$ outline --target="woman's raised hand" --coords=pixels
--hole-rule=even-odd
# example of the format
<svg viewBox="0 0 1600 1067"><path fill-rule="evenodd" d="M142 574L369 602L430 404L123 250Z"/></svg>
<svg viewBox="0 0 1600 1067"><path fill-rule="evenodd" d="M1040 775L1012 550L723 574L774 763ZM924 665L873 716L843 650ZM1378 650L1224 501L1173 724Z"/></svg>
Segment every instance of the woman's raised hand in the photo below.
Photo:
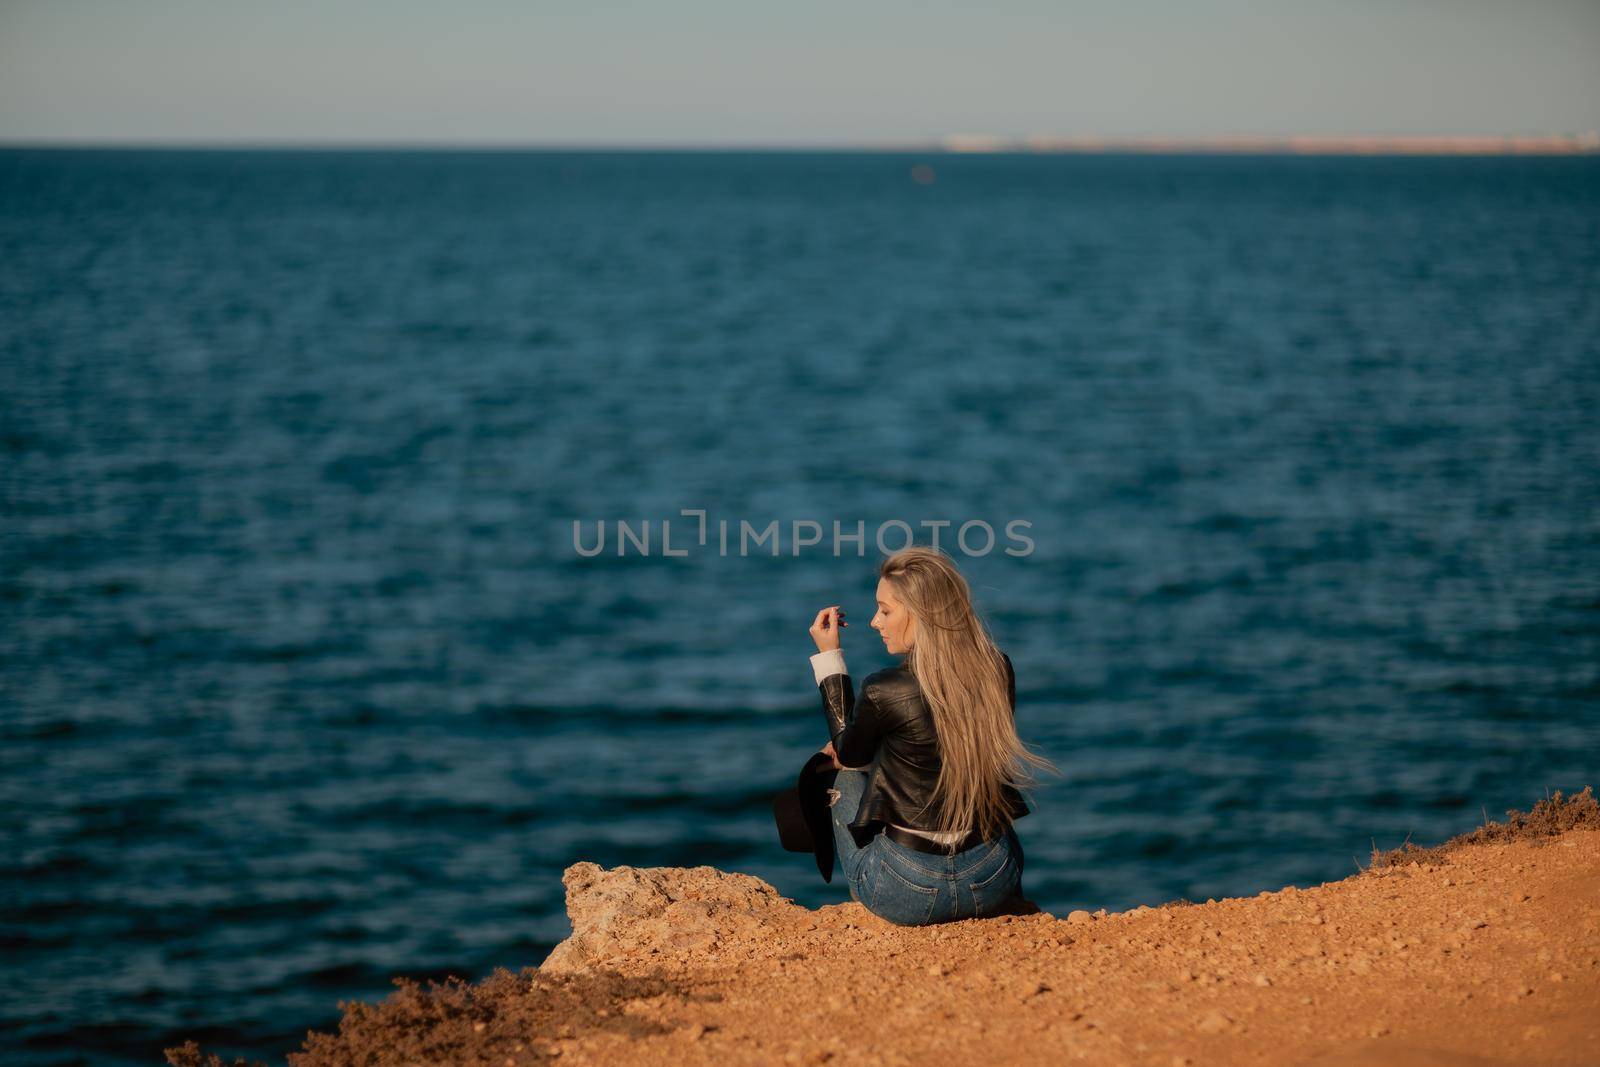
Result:
<svg viewBox="0 0 1600 1067"><path fill-rule="evenodd" d="M809 631L819 652L840 649L839 630L848 625L844 620L845 613L838 605L822 609L817 615Z"/></svg>

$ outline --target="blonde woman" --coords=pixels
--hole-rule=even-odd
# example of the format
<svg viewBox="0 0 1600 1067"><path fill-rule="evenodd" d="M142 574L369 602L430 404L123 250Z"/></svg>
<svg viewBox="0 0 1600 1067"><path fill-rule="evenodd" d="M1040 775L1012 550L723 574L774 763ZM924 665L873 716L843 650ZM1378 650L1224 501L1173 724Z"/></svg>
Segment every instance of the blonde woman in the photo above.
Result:
<svg viewBox="0 0 1600 1067"><path fill-rule="evenodd" d="M1005 912L1019 891L1024 856L1011 822L1029 812L1017 786L1028 783L1030 767L1054 768L1023 745L1014 727L1015 682L1010 660L995 645L974 610L968 584L945 552L917 545L891 555L880 566L872 624L891 655L904 657L899 664L866 676L856 694L839 644L846 613L837 605L821 609L809 631L819 652L810 658L829 725L834 781L828 792L836 853L854 899L884 919L903 925L922 925Z"/></svg>

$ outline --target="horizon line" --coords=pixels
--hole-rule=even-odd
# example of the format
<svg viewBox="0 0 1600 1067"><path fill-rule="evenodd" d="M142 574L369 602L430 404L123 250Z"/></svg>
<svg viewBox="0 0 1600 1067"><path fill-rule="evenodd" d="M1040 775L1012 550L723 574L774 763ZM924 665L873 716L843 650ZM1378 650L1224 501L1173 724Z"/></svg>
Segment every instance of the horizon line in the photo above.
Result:
<svg viewBox="0 0 1600 1067"><path fill-rule="evenodd" d="M117 138L0 138L0 150L300 151L531 152L814 152L988 154L1338 155L1600 155L1600 131L1580 133L1523 135L1449 134L1145 136L1127 137L1032 135L1023 137L970 133L923 139L867 141L775 141L771 142L504 140L455 141L426 139L371 141L326 138L209 140Z"/></svg>

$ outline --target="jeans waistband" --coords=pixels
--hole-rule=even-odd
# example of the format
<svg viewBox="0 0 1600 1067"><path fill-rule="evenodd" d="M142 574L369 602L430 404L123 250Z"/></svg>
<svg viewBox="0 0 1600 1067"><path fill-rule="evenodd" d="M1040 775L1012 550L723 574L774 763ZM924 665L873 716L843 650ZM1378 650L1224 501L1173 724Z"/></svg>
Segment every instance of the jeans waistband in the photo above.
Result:
<svg viewBox="0 0 1600 1067"><path fill-rule="evenodd" d="M986 842L976 830L970 832L963 838L948 845L943 844L888 824L883 831L885 836L903 846L922 853L948 856L977 847Z"/></svg>

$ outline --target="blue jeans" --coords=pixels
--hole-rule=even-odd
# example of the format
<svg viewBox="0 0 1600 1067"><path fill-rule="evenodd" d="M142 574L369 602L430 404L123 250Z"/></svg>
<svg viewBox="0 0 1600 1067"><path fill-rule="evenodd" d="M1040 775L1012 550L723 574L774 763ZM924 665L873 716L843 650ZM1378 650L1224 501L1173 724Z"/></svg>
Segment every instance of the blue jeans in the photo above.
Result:
<svg viewBox="0 0 1600 1067"><path fill-rule="evenodd" d="M853 898L878 916L898 925L914 926L1001 914L1019 893L1024 858L1020 842L1010 827L1001 838L958 853L943 855L929 854L907 848L879 833L864 847L858 846L847 825L857 814L865 786L867 774L859 770L839 770L832 787L840 794L830 809L838 858Z"/></svg>

